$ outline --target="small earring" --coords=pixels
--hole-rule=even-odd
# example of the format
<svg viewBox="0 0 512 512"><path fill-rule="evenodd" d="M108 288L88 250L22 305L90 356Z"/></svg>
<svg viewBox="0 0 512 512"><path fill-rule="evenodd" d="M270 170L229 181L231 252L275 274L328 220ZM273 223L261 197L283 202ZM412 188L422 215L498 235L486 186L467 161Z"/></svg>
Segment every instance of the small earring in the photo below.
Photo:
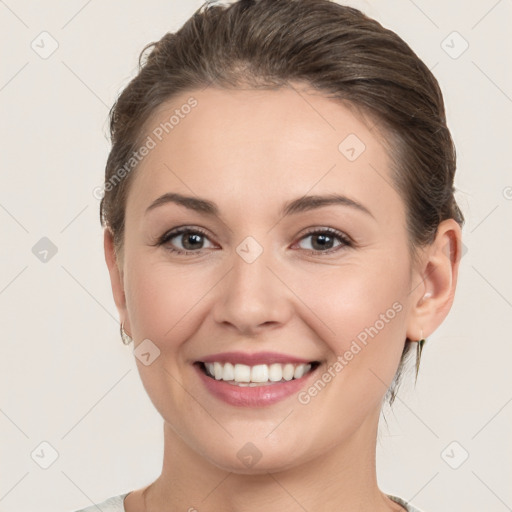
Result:
<svg viewBox="0 0 512 512"><path fill-rule="evenodd" d="M423 332L421 329L421 338L418 342L416 354L416 375L415 382L417 381L420 363L422 351L425 343L426 341L424 337L423 336Z"/></svg>
<svg viewBox="0 0 512 512"><path fill-rule="evenodd" d="M133 339L125 332L124 327L122 322L120 325L120 330L122 342L126 345L128 345L133 342Z"/></svg>

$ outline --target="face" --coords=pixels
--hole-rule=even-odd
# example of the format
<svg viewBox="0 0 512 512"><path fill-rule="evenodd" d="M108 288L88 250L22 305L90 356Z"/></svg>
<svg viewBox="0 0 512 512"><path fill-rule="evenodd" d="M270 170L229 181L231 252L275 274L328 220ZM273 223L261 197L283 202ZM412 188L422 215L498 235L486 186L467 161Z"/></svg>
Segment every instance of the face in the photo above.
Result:
<svg viewBox="0 0 512 512"><path fill-rule="evenodd" d="M190 452L228 471L253 473L290 468L339 448L357 431L374 437L381 402L398 366L407 333L412 279L404 202L392 185L389 160L375 127L340 103L298 86L271 91L206 89L181 95L159 109L147 125L147 134L155 143L139 165L128 193L121 281L126 301L121 313L127 331L149 356L136 362L145 388L176 442L184 444ZM179 109L168 135L160 127ZM182 108L192 96L197 103L191 108Z"/></svg>

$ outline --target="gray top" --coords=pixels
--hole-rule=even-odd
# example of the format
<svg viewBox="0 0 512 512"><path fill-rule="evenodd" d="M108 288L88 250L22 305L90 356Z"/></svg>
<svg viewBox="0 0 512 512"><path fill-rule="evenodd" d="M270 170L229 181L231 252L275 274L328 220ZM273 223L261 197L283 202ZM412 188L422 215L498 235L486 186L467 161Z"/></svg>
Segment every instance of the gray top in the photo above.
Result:
<svg viewBox="0 0 512 512"><path fill-rule="evenodd" d="M74 512L98 512L98 508L103 512L125 512L124 503L124 498L129 494L128 492L123 494L109 498L103 502L88 507L80 510ZM388 497L397 503L403 506L407 512L421 512L420 510L407 503L406 501L400 498L394 496L388 495Z"/></svg>

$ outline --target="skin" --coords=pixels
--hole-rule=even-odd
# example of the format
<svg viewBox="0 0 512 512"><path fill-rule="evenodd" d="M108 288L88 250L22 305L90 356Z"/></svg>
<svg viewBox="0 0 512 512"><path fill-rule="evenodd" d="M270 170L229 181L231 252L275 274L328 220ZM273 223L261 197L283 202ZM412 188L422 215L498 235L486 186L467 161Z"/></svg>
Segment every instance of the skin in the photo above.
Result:
<svg viewBox="0 0 512 512"><path fill-rule="evenodd" d="M383 398L396 372L406 337L415 340L428 336L442 323L453 302L460 256L461 230L452 218L441 223L434 243L420 251L417 264L410 259L404 201L391 184L390 163L380 135L371 122L338 102L298 85L271 91L207 89L185 93L162 106L148 124L147 134L192 95L199 103L139 164L127 198L124 248L117 260L110 231L105 229L105 252L115 302L126 331L137 345L148 338L160 349L160 355L149 367L136 360L144 388L164 420L164 456L162 474L153 484L130 493L124 502L127 512L169 510L226 511L377 511L404 510L379 490L376 479L375 454L378 422ZM322 376L365 327L372 326L397 300L403 309L307 404L300 404L296 394L270 406L253 408L232 406L210 395L191 364L202 357L224 351L256 352L270 350L322 362L316 374ZM340 193L366 206L371 215L349 206L330 205L282 217L280 212L286 202L307 195L321 195ZM154 242L171 229L184 224L206 230L202 250L182 255L170 252L171 246L182 250L185 236L178 236L158 247ZM210 216L170 202L144 213L153 200L168 192L209 199L217 204L220 216ZM350 247L334 237L331 253L313 252L319 237L305 234L307 228L320 229L332 227L355 241ZM367 147L355 161L349 161L337 147L350 134L355 134ZM249 235L263 247L263 253L251 264L240 257L235 248ZM250 441L263 456L255 465L246 468L236 453Z"/></svg>

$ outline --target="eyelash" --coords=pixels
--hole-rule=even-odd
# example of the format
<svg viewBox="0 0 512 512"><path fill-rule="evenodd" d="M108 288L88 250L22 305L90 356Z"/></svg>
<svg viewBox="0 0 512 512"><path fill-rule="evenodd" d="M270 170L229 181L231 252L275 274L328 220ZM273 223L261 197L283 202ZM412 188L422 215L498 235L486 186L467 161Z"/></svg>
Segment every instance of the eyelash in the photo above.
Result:
<svg viewBox="0 0 512 512"><path fill-rule="evenodd" d="M335 247L324 251L303 249L305 251L312 255L317 255L330 254L344 248L349 248L354 246L353 241L345 234L333 228L322 228L308 231L302 235L299 241L313 235L327 234L338 239L342 243ZM158 246L162 246L169 242L172 239L178 236L186 233L193 234L198 234L208 238L208 234L202 228L183 226L170 231L161 236L154 245ZM183 250L170 247L165 250L180 255L196 255L201 253L202 249L194 250Z"/></svg>

